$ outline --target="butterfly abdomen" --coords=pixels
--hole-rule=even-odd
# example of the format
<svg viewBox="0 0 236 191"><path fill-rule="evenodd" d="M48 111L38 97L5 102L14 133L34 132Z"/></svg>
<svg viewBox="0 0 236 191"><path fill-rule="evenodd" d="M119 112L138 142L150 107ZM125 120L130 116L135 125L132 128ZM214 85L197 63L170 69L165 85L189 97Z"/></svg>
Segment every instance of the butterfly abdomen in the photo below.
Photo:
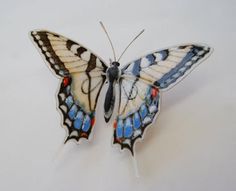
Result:
<svg viewBox="0 0 236 191"><path fill-rule="evenodd" d="M114 84L113 83L109 83L109 86L107 90L104 104L104 111L105 121L108 122L113 112L115 100L115 96L114 87L113 88Z"/></svg>

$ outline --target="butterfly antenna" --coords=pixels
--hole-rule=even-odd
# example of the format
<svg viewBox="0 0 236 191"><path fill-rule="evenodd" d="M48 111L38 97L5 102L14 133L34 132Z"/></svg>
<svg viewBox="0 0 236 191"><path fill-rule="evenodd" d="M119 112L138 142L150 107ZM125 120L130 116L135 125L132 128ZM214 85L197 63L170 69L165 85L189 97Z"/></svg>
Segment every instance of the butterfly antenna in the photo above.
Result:
<svg viewBox="0 0 236 191"><path fill-rule="evenodd" d="M99 22L105 33L110 43L113 53L114 57L114 61L116 61L116 56L114 47L108 33L103 23L101 21Z"/></svg>
<svg viewBox="0 0 236 191"><path fill-rule="evenodd" d="M127 46L122 53L118 59L118 63L119 61L126 51L137 38L144 32L144 29L137 35L136 36Z"/></svg>

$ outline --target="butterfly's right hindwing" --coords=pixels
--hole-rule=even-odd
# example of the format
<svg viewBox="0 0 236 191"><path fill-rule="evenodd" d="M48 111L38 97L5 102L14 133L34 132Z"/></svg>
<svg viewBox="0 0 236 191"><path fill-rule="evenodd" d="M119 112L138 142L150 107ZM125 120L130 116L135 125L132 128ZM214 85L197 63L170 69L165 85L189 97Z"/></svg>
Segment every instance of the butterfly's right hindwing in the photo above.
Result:
<svg viewBox="0 0 236 191"><path fill-rule="evenodd" d="M95 111L98 97L105 80L104 74L106 71L107 67L104 62L89 50L79 44L60 35L47 31L33 31L31 34L33 40L48 64L55 74L61 78L61 83L58 96L59 109L63 115L63 123L68 130L69 134L66 140L73 139L79 141L80 137L88 138L95 121Z"/></svg>

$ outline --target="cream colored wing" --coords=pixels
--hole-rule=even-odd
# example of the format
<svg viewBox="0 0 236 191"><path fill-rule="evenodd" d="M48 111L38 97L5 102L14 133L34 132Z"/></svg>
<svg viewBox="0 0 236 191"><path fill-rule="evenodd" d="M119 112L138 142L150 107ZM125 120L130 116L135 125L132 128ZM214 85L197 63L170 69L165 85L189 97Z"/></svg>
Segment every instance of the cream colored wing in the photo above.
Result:
<svg viewBox="0 0 236 191"><path fill-rule="evenodd" d="M114 143L120 144L121 148L128 148L133 153L133 149L136 139L142 137L147 126L153 123L155 118L160 110L160 104L159 102L160 98L159 91L166 89L173 86L187 75L190 71L210 54L211 50L208 46L189 44L187 45L177 46L159 51L154 52L132 62L127 65L121 70L120 85L120 100L118 116L114 123Z"/></svg>
<svg viewBox="0 0 236 191"><path fill-rule="evenodd" d="M209 56L212 50L211 48L205 45L189 44L184 44L186 45L177 46L157 51L142 57L132 62L125 66L122 70L122 74L123 76L139 78L140 79L159 88L161 90L166 89L172 87L176 84L188 74L194 68L201 62Z"/></svg>
<svg viewBox="0 0 236 191"><path fill-rule="evenodd" d="M89 50L81 45L67 38L52 32L46 31L32 31L31 34L33 41L39 49L41 54L48 65L57 76L61 78L61 86L58 94L59 108L63 115L63 124L67 127L69 134L66 140L73 139L79 140L82 137L88 138L95 121L95 111L98 97L105 80L105 74L107 67L103 61Z"/></svg>

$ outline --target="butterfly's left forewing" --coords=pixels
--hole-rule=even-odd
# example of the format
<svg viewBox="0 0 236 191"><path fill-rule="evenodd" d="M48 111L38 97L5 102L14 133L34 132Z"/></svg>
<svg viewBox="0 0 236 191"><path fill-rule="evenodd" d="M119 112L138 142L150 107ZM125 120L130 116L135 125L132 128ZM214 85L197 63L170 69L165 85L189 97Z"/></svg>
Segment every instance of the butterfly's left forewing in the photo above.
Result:
<svg viewBox="0 0 236 191"><path fill-rule="evenodd" d="M67 129L69 134L66 140L74 139L78 141L81 137L88 138L94 125L95 119L95 111L98 97L105 80L105 74L107 67L104 62L89 50L81 45L65 37L48 31L34 31L30 33L37 47L38 47L46 62L56 75L61 78L61 83L58 95L58 106L63 116L63 124Z"/></svg>
<svg viewBox="0 0 236 191"><path fill-rule="evenodd" d="M136 139L142 137L145 130L154 120L160 110L160 96L159 92L173 86L182 79L197 65L211 53L211 48L207 46L202 45L186 44L188 45L177 46L157 51L142 57L128 64L121 71L121 75L119 84L120 86L120 101L117 118L114 124L114 143L120 144L121 148L128 148L133 154L133 147Z"/></svg>

